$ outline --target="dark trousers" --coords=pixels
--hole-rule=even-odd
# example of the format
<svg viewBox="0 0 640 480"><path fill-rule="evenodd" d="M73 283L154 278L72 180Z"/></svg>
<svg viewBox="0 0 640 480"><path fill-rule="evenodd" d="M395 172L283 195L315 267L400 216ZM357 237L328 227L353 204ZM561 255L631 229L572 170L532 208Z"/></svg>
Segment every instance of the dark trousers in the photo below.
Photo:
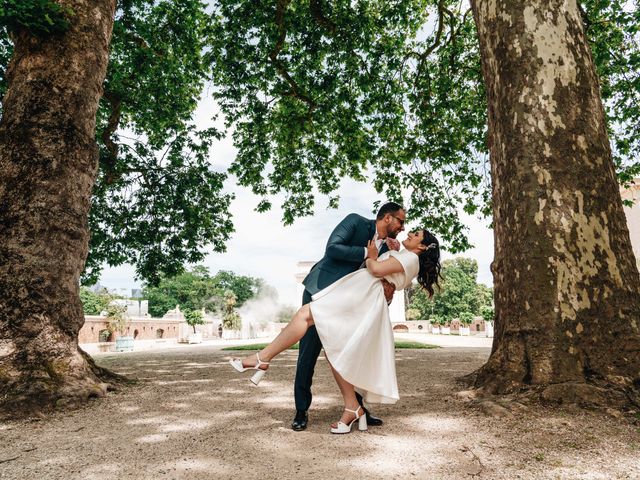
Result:
<svg viewBox="0 0 640 480"><path fill-rule="evenodd" d="M312 397L311 387L315 366L321 350L322 350L322 345L315 326L311 326L299 342L299 354L297 363L294 387L294 391L296 410L307 411L311 405ZM302 306L311 302L311 294L305 289L302 299ZM356 393L357 401L362 405L362 399L360 395Z"/></svg>

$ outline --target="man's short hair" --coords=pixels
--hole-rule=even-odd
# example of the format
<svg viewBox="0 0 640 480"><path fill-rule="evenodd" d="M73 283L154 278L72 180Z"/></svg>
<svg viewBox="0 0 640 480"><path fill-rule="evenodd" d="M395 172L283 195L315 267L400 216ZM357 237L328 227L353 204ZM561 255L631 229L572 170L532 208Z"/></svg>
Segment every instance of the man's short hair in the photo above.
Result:
<svg viewBox="0 0 640 480"><path fill-rule="evenodd" d="M404 210L404 207L397 203L393 202L387 202L380 208L376 216L376 220L380 220L387 214L394 214L400 210Z"/></svg>

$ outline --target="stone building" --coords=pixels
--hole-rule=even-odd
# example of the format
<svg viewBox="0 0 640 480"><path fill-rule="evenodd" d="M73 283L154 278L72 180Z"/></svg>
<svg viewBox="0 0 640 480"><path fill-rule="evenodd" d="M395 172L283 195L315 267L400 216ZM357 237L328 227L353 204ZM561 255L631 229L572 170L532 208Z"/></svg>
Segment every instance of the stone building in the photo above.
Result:
<svg viewBox="0 0 640 480"><path fill-rule="evenodd" d="M129 317L124 332L124 336L131 336L138 340L152 340L159 339L178 338L180 329L180 324L185 322L181 319L162 319L147 317ZM79 343L92 343L109 342L114 341L119 334L110 332L108 319L103 316L96 316L86 315L85 322L79 333Z"/></svg>
<svg viewBox="0 0 640 480"><path fill-rule="evenodd" d="M471 332L485 332L485 321L480 317L475 317L473 321L469 326ZM457 319L453 319L450 324L451 332L458 332L461 326L461 322Z"/></svg>
<svg viewBox="0 0 640 480"><path fill-rule="evenodd" d="M410 321L404 321L392 322L392 328L395 333L430 333L430 322L425 320L412 320ZM395 302L395 296L394 299Z"/></svg>
<svg viewBox="0 0 640 480"><path fill-rule="evenodd" d="M161 318L155 318L148 316L128 316L122 336L134 337L134 350L152 348L158 344L167 344L187 341L189 335L193 332L193 328L186 323L183 314L177 305L176 309L170 310ZM116 338L122 334L118 332L112 332L109 326L109 322L106 316L99 316L85 315L85 322L79 333L79 342L84 350L90 352L113 351ZM197 326L196 330L205 338L219 338L221 319L209 314L204 314L206 324ZM136 306L131 304L131 311L136 311Z"/></svg>
<svg viewBox="0 0 640 480"><path fill-rule="evenodd" d="M431 333L431 322L424 320L413 320L411 321L392 321L393 331L399 333ZM471 333L484 332L486 328L485 321L480 317L475 317L473 321L469 326ZM454 318L449 325L452 332L458 332L461 325L460 321Z"/></svg>
<svg viewBox="0 0 640 480"><path fill-rule="evenodd" d="M115 304L125 308L125 314L129 317L149 317L148 308L148 300L122 299L114 299L110 304Z"/></svg>

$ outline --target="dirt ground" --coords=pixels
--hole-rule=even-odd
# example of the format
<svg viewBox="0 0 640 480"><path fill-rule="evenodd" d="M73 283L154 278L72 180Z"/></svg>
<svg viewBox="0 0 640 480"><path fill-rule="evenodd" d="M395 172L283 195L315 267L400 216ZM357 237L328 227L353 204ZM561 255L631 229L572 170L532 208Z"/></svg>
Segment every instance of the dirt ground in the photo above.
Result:
<svg viewBox="0 0 640 480"><path fill-rule="evenodd" d="M43 419L0 424L0 479L288 479L472 479L640 479L640 421L631 416L616 418L610 414L529 406L518 414L494 419L456 397L455 377L470 372L483 363L490 349L449 347L432 350L400 350L396 353L401 400L394 406L375 406L372 411L384 419L384 426L340 436L329 433L329 424L340 416L339 394L323 357L317 365L309 428L304 432L293 432L289 427L294 412L292 387L297 352L291 351L276 359L259 388L249 382L250 373L236 374L227 363L231 352L221 351L220 346L197 346L193 347L96 356L99 364L140 380L139 384L95 401L81 410L53 414Z"/></svg>

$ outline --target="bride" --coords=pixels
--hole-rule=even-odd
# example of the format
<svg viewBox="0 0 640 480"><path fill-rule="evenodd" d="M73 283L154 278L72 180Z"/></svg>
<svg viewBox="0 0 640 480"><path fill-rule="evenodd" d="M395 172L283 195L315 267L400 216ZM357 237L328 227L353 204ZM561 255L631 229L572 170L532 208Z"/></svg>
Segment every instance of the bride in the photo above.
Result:
<svg viewBox="0 0 640 480"><path fill-rule="evenodd" d="M355 394L356 390L367 403L379 403L394 404L399 398L396 376L394 340L388 308L380 278L384 278L395 285L397 290L407 288L415 277L431 297L440 272L438 240L425 229L408 233L408 238L402 242L404 249L398 252L394 251L387 252L378 258L378 250L371 240L367 248L366 269L359 269L313 295L312 302L300 308L290 322L270 344L256 354L242 359L233 359L229 362L238 371L257 370L250 381L257 385L269 367L269 363L274 357L300 340L310 326L315 325L323 345L325 353L344 400L344 412L339 422L332 424L331 433L349 433L357 419L360 430L367 430L366 418Z"/></svg>

